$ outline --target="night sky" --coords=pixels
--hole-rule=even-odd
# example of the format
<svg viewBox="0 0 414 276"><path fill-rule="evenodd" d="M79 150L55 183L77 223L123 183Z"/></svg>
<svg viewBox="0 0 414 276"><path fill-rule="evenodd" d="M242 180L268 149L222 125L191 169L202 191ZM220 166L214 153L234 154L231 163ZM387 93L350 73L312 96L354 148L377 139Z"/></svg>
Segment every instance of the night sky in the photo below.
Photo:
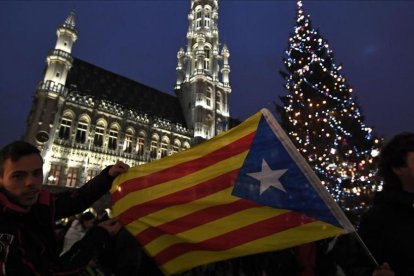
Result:
<svg viewBox="0 0 414 276"><path fill-rule="evenodd" d="M29 113L36 84L43 79L43 72L48 51L55 46L57 26L63 23L72 8L76 10L76 21L79 37L73 48L72 54L77 57L100 67L171 94L176 80L177 51L186 45L187 17L190 7L190 0L164 1L153 1L101 2L49 2L0 2L0 124L2 128L0 139L0 147L22 136L26 127L26 120ZM414 131L414 92L412 86L414 67L414 1L305 1L303 10L311 16L314 27L318 28L335 53L336 63L343 66L342 73L350 84L366 118L365 123L383 137L388 138L401 131ZM283 80L279 73L283 66L282 58L288 45L289 34L293 31L296 13L296 1L243 1L219 0L219 35L221 43L226 43L230 51L231 81L232 91L230 102L230 115L242 120L265 107L273 110L273 102L278 101L278 97L287 93L283 86Z"/></svg>

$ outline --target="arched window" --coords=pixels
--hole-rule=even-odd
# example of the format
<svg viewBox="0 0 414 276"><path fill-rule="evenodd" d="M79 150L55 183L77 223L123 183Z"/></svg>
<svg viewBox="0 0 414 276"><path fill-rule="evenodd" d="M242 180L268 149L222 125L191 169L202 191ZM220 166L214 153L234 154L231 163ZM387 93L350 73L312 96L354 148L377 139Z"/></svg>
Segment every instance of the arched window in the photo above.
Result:
<svg viewBox="0 0 414 276"><path fill-rule="evenodd" d="M86 142L87 133L89 122L88 117L86 116L82 116L79 121L78 124L75 138L77 143L82 143L82 144Z"/></svg>
<svg viewBox="0 0 414 276"><path fill-rule="evenodd" d="M116 124L112 124L112 125L109 131L108 148L112 150L116 150L117 149L118 141L119 126Z"/></svg>
<svg viewBox="0 0 414 276"><path fill-rule="evenodd" d="M183 144L183 148L185 149L189 149L190 147L190 145L188 141L185 141Z"/></svg>
<svg viewBox="0 0 414 276"><path fill-rule="evenodd" d="M180 149L181 145L181 143L179 139L175 139L173 145L172 151L173 153L177 153Z"/></svg>
<svg viewBox="0 0 414 276"><path fill-rule="evenodd" d="M195 25L196 29L197 29L201 28L202 24L202 11L201 6L199 7L197 7L195 13Z"/></svg>
<svg viewBox="0 0 414 276"><path fill-rule="evenodd" d="M161 142L161 158L167 156L168 150L168 145L170 141L168 137L167 136L163 136Z"/></svg>
<svg viewBox="0 0 414 276"><path fill-rule="evenodd" d="M100 121L99 119L96 125L94 139L94 145L100 147L104 146L103 145L103 140L105 132L106 126L107 125L105 120L101 119Z"/></svg>
<svg viewBox="0 0 414 276"><path fill-rule="evenodd" d="M58 134L60 139L67 140L71 137L70 136L71 127L74 116L72 111L65 111L63 116L62 117L60 126L59 130L59 134Z"/></svg>
<svg viewBox="0 0 414 276"><path fill-rule="evenodd" d="M204 18L204 27L208 29L209 27L210 29L211 23L211 13L210 9L205 9Z"/></svg>
<svg viewBox="0 0 414 276"><path fill-rule="evenodd" d="M153 134L151 139L150 152L150 157L153 159L157 158L157 151L159 138L158 134Z"/></svg>
<svg viewBox="0 0 414 276"><path fill-rule="evenodd" d="M136 149L137 154L141 156L144 154L144 145L146 134L144 131L140 131L137 138Z"/></svg>
<svg viewBox="0 0 414 276"><path fill-rule="evenodd" d="M125 134L125 138L124 142L123 149L125 152L130 153L132 152L132 143L134 132L133 128L129 127L126 132Z"/></svg>

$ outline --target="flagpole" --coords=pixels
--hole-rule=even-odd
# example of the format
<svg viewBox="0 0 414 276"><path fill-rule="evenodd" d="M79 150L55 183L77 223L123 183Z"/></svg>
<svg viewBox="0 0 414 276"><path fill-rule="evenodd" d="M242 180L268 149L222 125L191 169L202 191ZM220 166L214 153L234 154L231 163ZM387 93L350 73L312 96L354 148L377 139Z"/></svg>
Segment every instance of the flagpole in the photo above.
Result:
<svg viewBox="0 0 414 276"><path fill-rule="evenodd" d="M379 265L377 261L368 248L360 236L355 230L353 233L353 234L357 239L360 244L363 248L370 259L373 265L374 263L375 267L379 267Z"/></svg>

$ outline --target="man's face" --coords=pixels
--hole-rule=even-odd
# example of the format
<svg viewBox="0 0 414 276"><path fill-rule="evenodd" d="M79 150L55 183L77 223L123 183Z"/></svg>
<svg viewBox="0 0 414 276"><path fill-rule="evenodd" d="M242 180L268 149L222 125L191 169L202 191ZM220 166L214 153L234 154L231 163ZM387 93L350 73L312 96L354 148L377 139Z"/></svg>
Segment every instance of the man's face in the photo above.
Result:
<svg viewBox="0 0 414 276"><path fill-rule="evenodd" d="M406 158L406 166L399 168L395 168L394 171L400 179L403 186L403 189L410 192L414 192L414 152L408 152Z"/></svg>
<svg viewBox="0 0 414 276"><path fill-rule="evenodd" d="M7 191L8 195L15 201L21 205L27 207L34 205L37 201L43 180L42 162L41 157L37 154L31 154L22 157L18 160L14 162L8 159L4 162L3 169L3 175L0 175L0 187Z"/></svg>

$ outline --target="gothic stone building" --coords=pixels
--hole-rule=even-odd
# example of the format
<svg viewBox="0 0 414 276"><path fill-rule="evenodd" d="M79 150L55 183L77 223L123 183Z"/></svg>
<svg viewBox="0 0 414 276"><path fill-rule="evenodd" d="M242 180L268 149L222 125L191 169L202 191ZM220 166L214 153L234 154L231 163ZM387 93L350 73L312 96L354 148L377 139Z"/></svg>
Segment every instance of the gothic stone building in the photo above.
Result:
<svg viewBox="0 0 414 276"><path fill-rule="evenodd" d="M27 121L27 131L24 139L38 146L44 159L45 184L60 187L76 187L93 177L106 166L121 160L132 166L143 164L188 148L195 144L212 137L228 129L230 120L228 100L231 89L229 83L229 51L225 45L219 50L218 21L218 0L192 0L188 17L189 23L187 34L188 43L186 48L178 50L177 81L174 88L177 96L170 95L103 69L75 57L71 54L72 48L78 37L78 31L75 24L75 15L72 11L65 21L57 30L57 40L55 48L49 52L43 81L39 82L35 92L32 108Z"/></svg>

